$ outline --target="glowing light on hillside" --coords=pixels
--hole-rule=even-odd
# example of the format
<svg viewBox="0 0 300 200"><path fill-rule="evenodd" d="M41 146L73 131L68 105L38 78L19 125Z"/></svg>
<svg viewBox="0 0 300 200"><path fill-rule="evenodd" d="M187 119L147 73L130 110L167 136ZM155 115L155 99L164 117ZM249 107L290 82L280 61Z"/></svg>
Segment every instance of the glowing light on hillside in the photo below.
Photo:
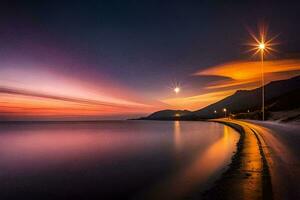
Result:
<svg viewBox="0 0 300 200"><path fill-rule="evenodd" d="M225 108L223 108L224 116L226 119L227 115L227 109Z"/></svg>

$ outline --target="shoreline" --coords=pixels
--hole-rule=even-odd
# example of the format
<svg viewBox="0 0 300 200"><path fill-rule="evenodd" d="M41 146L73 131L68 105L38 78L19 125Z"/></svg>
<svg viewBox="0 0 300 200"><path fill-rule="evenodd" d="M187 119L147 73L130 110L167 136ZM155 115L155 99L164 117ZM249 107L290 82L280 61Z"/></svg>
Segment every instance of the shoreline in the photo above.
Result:
<svg viewBox="0 0 300 200"><path fill-rule="evenodd" d="M234 129L240 134L240 138L237 144L237 148L236 152L232 157L229 167L213 185L210 189L206 190L202 195L202 199L273 199L273 196L271 180L268 163L263 148L263 142L258 133L254 130L250 128L245 124L239 123L237 121L219 120L212 120L210 121L221 123Z"/></svg>

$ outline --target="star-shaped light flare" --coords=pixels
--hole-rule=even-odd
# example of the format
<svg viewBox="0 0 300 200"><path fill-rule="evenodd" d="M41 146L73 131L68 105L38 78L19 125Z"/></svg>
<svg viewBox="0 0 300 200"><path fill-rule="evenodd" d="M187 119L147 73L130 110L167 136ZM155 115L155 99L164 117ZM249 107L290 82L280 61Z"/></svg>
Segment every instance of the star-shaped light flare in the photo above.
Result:
<svg viewBox="0 0 300 200"><path fill-rule="evenodd" d="M251 31L249 31L250 34L253 40L252 42L246 44L251 47L248 51L249 52L253 52L253 56L257 55L259 53L263 56L266 54L272 54L272 52L277 52L277 50L273 47L279 44L278 42L275 42L275 39L279 36L277 35L276 35L270 38L268 38L267 31L267 26L260 26L259 30L259 34L258 36L256 35Z"/></svg>

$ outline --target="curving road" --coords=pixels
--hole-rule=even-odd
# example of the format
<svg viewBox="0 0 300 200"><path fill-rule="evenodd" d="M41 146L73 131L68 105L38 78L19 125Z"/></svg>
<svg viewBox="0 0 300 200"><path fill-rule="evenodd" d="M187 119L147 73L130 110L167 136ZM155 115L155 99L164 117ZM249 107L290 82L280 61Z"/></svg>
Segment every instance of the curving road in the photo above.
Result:
<svg viewBox="0 0 300 200"><path fill-rule="evenodd" d="M300 124L288 124L272 122L244 121L243 123L247 124L250 127L258 131L259 134L262 138L266 145L265 150L271 176L272 186L273 187L274 199L300 199L300 154Z"/></svg>
<svg viewBox="0 0 300 200"><path fill-rule="evenodd" d="M300 149L300 124L292 124L272 122L266 122L247 120L243 121L239 120L230 120L222 119L225 121L242 126L246 133L246 135L251 133L249 130L253 131L256 134L258 143L261 143L260 146L263 152L261 152L262 160L264 157L267 164L268 172L271 176L272 190L272 198L277 199L300 199L300 155L299 157Z"/></svg>
<svg viewBox="0 0 300 200"><path fill-rule="evenodd" d="M254 200L269 199L273 199L273 195L270 176L268 165L266 158L266 152L264 149L265 143L256 130L249 123L237 120L221 119L213 120L236 128L241 134L237 152L232 161L231 166L228 171L223 174L223 178L221 178L209 192L205 195L205 199L242 199L240 200L249 199Z"/></svg>

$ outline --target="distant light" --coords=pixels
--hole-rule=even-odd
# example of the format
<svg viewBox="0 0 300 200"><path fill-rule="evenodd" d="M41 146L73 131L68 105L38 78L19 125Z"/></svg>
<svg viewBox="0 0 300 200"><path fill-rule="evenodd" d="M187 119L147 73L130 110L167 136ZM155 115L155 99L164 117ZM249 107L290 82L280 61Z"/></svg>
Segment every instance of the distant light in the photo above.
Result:
<svg viewBox="0 0 300 200"><path fill-rule="evenodd" d="M215 109L214 111L215 115L217 112Z"/></svg>
<svg viewBox="0 0 300 200"><path fill-rule="evenodd" d="M225 108L222 110L225 112L228 110Z"/></svg>
<svg viewBox="0 0 300 200"><path fill-rule="evenodd" d="M259 48L260 50L264 50L265 48L265 44L263 43L259 43Z"/></svg>
<svg viewBox="0 0 300 200"><path fill-rule="evenodd" d="M176 94L180 92L180 88L179 87L175 87L174 90L174 91Z"/></svg>
<svg viewBox="0 0 300 200"><path fill-rule="evenodd" d="M180 115L181 114L177 113L176 112L175 117L180 117Z"/></svg>

